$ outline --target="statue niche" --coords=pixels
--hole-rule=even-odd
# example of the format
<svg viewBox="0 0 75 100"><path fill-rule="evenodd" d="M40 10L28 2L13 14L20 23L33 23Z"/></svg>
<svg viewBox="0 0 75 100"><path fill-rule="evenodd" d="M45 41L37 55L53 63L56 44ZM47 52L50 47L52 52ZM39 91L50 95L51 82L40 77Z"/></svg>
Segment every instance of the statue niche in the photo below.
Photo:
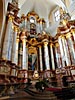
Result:
<svg viewBox="0 0 75 100"><path fill-rule="evenodd" d="M28 49L28 70L33 70L37 69L37 52L36 47L30 46Z"/></svg>
<svg viewBox="0 0 75 100"><path fill-rule="evenodd" d="M35 35L36 33L36 25L33 23L31 23L30 26L30 33L31 35Z"/></svg>

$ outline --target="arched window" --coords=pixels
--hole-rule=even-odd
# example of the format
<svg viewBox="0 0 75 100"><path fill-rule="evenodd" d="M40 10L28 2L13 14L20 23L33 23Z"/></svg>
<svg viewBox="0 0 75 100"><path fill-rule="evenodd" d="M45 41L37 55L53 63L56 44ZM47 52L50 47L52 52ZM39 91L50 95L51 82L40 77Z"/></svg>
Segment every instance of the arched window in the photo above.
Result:
<svg viewBox="0 0 75 100"><path fill-rule="evenodd" d="M59 10L56 10L54 14L55 18L55 21L59 21L60 19L60 14Z"/></svg>

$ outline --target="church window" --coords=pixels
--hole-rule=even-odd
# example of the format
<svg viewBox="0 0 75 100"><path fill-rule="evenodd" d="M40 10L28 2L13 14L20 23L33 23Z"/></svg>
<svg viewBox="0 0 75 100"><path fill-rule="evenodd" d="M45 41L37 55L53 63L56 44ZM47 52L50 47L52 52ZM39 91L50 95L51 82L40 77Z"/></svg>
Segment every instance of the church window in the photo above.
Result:
<svg viewBox="0 0 75 100"><path fill-rule="evenodd" d="M59 10L56 10L54 14L55 18L55 21L59 21L60 19L60 14Z"/></svg>

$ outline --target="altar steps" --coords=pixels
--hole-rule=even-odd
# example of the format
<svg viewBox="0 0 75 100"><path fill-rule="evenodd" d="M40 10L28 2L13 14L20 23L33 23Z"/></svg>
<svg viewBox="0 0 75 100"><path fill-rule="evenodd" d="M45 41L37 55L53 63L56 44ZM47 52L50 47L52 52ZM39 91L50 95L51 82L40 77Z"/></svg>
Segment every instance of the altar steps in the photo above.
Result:
<svg viewBox="0 0 75 100"><path fill-rule="evenodd" d="M1 97L0 100L58 100L56 96L54 95L55 94L49 91L40 92L36 92L28 89L23 90L25 91L20 91L17 93L13 95L9 96Z"/></svg>

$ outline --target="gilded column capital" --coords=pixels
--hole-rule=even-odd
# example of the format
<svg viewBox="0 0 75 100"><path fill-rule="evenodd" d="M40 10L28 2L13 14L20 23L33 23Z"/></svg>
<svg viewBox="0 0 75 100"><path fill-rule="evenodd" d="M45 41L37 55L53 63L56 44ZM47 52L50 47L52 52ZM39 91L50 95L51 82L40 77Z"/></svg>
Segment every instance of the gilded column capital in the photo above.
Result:
<svg viewBox="0 0 75 100"><path fill-rule="evenodd" d="M52 43L50 43L50 47L51 47L55 44Z"/></svg>
<svg viewBox="0 0 75 100"><path fill-rule="evenodd" d="M17 37L16 42L19 43L19 38L18 39Z"/></svg>
<svg viewBox="0 0 75 100"><path fill-rule="evenodd" d="M8 15L9 21L13 22L12 21L14 20L14 16L12 15Z"/></svg>
<svg viewBox="0 0 75 100"><path fill-rule="evenodd" d="M47 46L48 44L48 42L46 40L44 43L44 46Z"/></svg>
<svg viewBox="0 0 75 100"><path fill-rule="evenodd" d="M39 45L37 46L40 48L43 46Z"/></svg>
<svg viewBox="0 0 75 100"><path fill-rule="evenodd" d="M16 26L14 26L14 32L18 32L19 28Z"/></svg>
<svg viewBox="0 0 75 100"><path fill-rule="evenodd" d="M16 40L17 43L19 43L19 35L17 35Z"/></svg>
<svg viewBox="0 0 75 100"><path fill-rule="evenodd" d="M27 40L23 38L22 41L24 45L27 41Z"/></svg>
<svg viewBox="0 0 75 100"><path fill-rule="evenodd" d="M55 43L55 46L58 47L59 45L59 43Z"/></svg>
<svg viewBox="0 0 75 100"><path fill-rule="evenodd" d="M61 38L65 35L60 35L59 38Z"/></svg>
<svg viewBox="0 0 75 100"><path fill-rule="evenodd" d="M21 36L22 41L23 40L26 40L28 38L25 36Z"/></svg>
<svg viewBox="0 0 75 100"><path fill-rule="evenodd" d="M75 34L75 29L71 29L71 33Z"/></svg>
<svg viewBox="0 0 75 100"><path fill-rule="evenodd" d="M71 37L71 33L70 32L66 34L66 38L70 38Z"/></svg>
<svg viewBox="0 0 75 100"><path fill-rule="evenodd" d="M62 35L62 39L64 40L65 38L66 37Z"/></svg>
<svg viewBox="0 0 75 100"><path fill-rule="evenodd" d="M27 35L26 37L24 30L21 35L21 39L22 41L26 41Z"/></svg>
<svg viewBox="0 0 75 100"><path fill-rule="evenodd" d="M23 44L26 44L27 40L26 38L28 38L26 36L22 36L21 39Z"/></svg>

